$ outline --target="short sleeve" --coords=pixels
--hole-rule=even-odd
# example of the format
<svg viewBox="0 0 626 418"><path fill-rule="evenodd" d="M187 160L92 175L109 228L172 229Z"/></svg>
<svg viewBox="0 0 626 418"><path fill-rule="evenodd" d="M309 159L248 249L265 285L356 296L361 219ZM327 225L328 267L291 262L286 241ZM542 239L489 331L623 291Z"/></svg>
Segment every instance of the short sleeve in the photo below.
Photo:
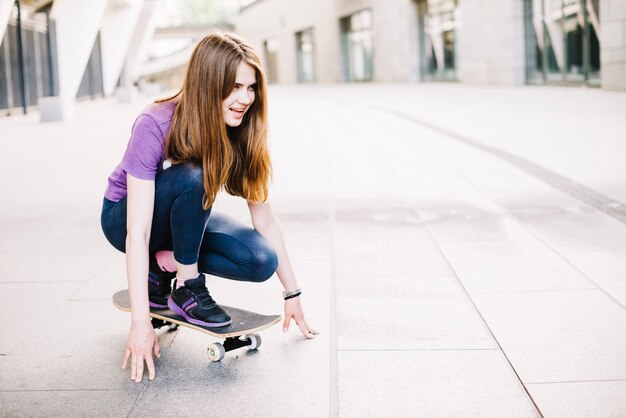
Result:
<svg viewBox="0 0 626 418"><path fill-rule="evenodd" d="M164 145L165 141L163 135L154 119L148 115L142 114L136 120L133 126L130 140L121 164L122 169L133 176L145 180L155 180L158 166L164 157Z"/></svg>

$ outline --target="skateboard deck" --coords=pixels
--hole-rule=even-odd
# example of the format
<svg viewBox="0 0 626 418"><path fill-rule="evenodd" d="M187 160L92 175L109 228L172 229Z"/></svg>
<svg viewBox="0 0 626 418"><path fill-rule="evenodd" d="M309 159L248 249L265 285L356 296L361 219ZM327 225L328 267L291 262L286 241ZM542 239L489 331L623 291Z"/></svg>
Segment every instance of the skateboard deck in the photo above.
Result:
<svg viewBox="0 0 626 418"><path fill-rule="evenodd" d="M173 329L181 326L205 333L213 337L226 339L223 344L217 343L211 344L208 349L209 358L213 361L218 361L223 358L225 352L246 346L250 349L257 349L261 342L260 335L255 334L280 322L282 318L280 315L264 315L238 308L221 305L224 310L231 316L232 323L222 327L205 327L189 323L181 316L168 309L150 309L150 315L154 327L159 328L166 325ZM117 309L126 312L131 312L130 300L128 290L122 290L115 293L112 298L112 302Z"/></svg>

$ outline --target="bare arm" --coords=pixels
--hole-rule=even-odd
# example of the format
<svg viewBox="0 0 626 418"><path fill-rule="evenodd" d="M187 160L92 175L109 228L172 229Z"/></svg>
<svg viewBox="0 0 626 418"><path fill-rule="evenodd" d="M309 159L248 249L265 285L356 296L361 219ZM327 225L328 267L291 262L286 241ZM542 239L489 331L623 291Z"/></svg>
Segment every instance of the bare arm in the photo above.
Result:
<svg viewBox="0 0 626 418"><path fill-rule="evenodd" d="M273 213L269 202L259 203L248 202L248 204L254 228L267 240L277 253L279 264L277 270L277 274L285 290L295 290L298 286L297 281L288 255L282 232L280 226ZM317 331L309 327L305 320L301 305L301 297L295 297L285 301L285 313L284 332L288 329L290 321L293 318L299 327L303 335L308 338L313 338Z"/></svg>
<svg viewBox="0 0 626 418"><path fill-rule="evenodd" d="M153 380L155 373L152 352L158 357L160 356L160 348L150 321L147 280L148 274L149 244L154 202L154 181L141 180L128 174L127 179L128 194L127 203L127 223L126 256L127 277L131 306L131 326L122 367L126 368L128 359L131 358L131 379L140 382L143 375L144 359L148 367L149 380Z"/></svg>
<svg viewBox="0 0 626 418"><path fill-rule="evenodd" d="M127 205L126 263L128 284L131 304L132 323L144 322L149 319L149 310L147 285L148 269L148 251L154 203L154 181L147 181L136 178L131 175L127 175L128 192Z"/></svg>

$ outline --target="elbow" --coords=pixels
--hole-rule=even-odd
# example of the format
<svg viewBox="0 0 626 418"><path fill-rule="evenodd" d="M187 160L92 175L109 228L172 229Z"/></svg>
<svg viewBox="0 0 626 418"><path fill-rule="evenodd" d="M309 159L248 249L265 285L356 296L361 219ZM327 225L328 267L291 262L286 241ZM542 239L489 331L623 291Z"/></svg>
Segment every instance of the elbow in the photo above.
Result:
<svg viewBox="0 0 626 418"><path fill-rule="evenodd" d="M254 229L262 233L274 227L277 223L277 221L268 202L263 204L259 204L249 205L250 208L251 218Z"/></svg>
<svg viewBox="0 0 626 418"><path fill-rule="evenodd" d="M267 216L259 219L253 219L253 226L255 230L262 233L270 229L277 224L275 217L271 216Z"/></svg>

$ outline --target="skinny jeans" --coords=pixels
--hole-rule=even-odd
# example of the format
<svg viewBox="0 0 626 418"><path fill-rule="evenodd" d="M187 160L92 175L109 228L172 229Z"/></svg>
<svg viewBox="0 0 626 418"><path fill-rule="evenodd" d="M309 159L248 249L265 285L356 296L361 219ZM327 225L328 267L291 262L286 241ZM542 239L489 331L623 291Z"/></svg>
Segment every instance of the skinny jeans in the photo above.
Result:
<svg viewBox="0 0 626 418"><path fill-rule="evenodd" d="M212 212L211 208L204 210L202 205L204 192L202 168L189 163L182 163L173 165L157 174L155 181L155 195L154 208L149 245L150 256L161 250L173 250L175 259L182 264L189 265L197 262L200 272L241 281L262 282L272 276L278 265L277 255L264 238L255 230L222 213ZM104 234L109 242L121 252L125 252L127 229L127 196L116 203L104 198L101 216L101 223Z"/></svg>

